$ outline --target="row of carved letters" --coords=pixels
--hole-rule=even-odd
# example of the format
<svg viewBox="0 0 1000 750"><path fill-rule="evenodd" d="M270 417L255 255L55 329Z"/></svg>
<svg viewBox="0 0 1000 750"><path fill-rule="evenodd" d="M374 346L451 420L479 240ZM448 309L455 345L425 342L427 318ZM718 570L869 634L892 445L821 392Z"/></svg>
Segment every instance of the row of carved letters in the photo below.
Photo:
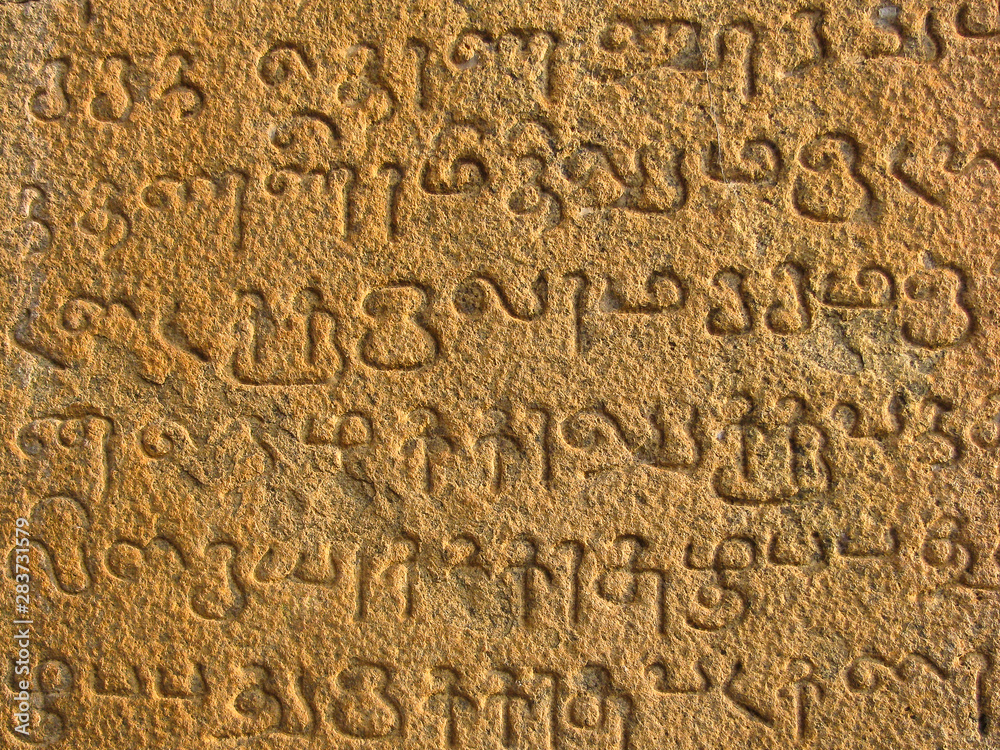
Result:
<svg viewBox="0 0 1000 750"><path fill-rule="evenodd" d="M340 55L334 82L303 44L277 42L258 59L257 74L267 88L283 89L295 83L318 84L334 90L337 103L347 109L370 109L372 119L389 119L403 100L420 110L440 106L441 89L450 82L491 74L526 85L531 93L551 100L557 93L556 77L567 75L555 67L570 64L559 33L514 27L498 34L483 30L466 29L442 51L424 40L409 38L405 49L412 73L408 92L403 95L393 90L386 76L383 51L373 44L354 44ZM637 71L664 69L701 79L718 70L733 76L740 95L748 99L760 93L761 33L749 20L737 20L711 28L694 19L674 18L612 18L599 33L596 55L585 67L587 74L601 81L618 81ZM29 97L28 110L41 123L63 120L83 93L74 90L80 77L91 87L88 114L100 123L128 122L135 104L148 97L150 71L123 51L94 61L92 67L68 57L49 58L40 68L37 87ZM871 11L869 48L857 51L868 59L899 58L935 63L947 54L947 44L934 11L912 20L901 6L884 3ZM775 34L784 36L785 47L803 49L780 75L800 74L843 56L831 43L826 11L807 8L795 13ZM180 119L201 113L205 100L204 87L190 78L195 58L185 49L176 49L155 62L171 71L160 97L177 99L172 108ZM989 39L1000 36L1000 17L990 21L981 10L965 5L957 13L954 26L960 38Z"/></svg>
<svg viewBox="0 0 1000 750"><path fill-rule="evenodd" d="M816 740L817 719L830 692L863 695L877 691L904 696L914 688L944 695L948 687L957 696L954 722L958 731L979 741L991 735L996 674L995 655L984 649L966 653L947 666L921 652L901 652L891 659L873 652L863 653L840 670L836 681L823 680L809 657L792 658L781 669L755 669L745 657L712 650L688 665L669 657L639 668L644 684L634 691L623 686L609 667L593 662L573 671L511 666L465 670L444 663L421 670L397 670L381 662L356 659L330 670L253 662L234 665L227 673L182 655L163 663L129 664L113 657L94 662L51 657L41 662L32 679L41 704L36 739L60 740L67 729L64 719L69 700L159 700L187 702L193 711L209 706L216 712L208 733L218 740L257 736L317 737L330 735L361 740L402 739L414 731L425 731L437 748L477 747L476 738L489 739L511 749L575 747L603 739L601 747L631 750L638 735L656 731L642 718L679 699L699 696L720 702L744 723L801 743ZM5 689L15 684L11 661L5 660Z"/></svg>
<svg viewBox="0 0 1000 750"><path fill-rule="evenodd" d="M689 206L697 184L713 183L740 191L740 200L747 200L746 188L773 206L775 189L780 189L789 208L803 219L822 224L877 221L885 212L886 191L873 177L883 166L868 163L872 150L846 131L826 131L794 148L791 160L778 143L766 137L753 137L731 147L713 139L706 144L649 142L634 148L621 138L596 136L591 141L566 143L553 125L543 122L521 122L501 136L488 135L480 125L453 122L431 138L431 147L413 168L391 161L362 170L351 164L336 124L324 115L298 112L271 125L272 171L262 179L264 196L305 203L328 203L339 218L339 235L346 240L361 224L358 196L383 192L386 234L391 240L404 232L407 214L417 215L426 197L498 196L508 211L546 230L610 210L647 215L672 215ZM1000 179L1000 153L985 147L966 152L954 141L941 141L923 150L906 138L886 150L884 169L905 191L936 210L949 207L949 193L976 179Z"/></svg>
<svg viewBox="0 0 1000 750"><path fill-rule="evenodd" d="M881 446L882 450L912 450L915 461L939 468L997 449L1000 403L995 393L960 405L932 395L910 405L904 391L883 404L861 407L849 399L833 401L819 409L794 395L760 404L745 395L731 401L739 411L728 424L707 423L697 408L668 409L666 403L599 405L564 414L529 404L475 411L471 422L427 407L403 414L384 436L384 416L351 411L341 414L306 416L280 429L253 418L235 419L194 437L183 424L169 420L151 420L133 439L146 458L195 488L224 489L228 456L260 454L258 474L276 474L281 466L293 467L296 478L315 472L350 477L369 501L382 492L397 500L414 492L435 495L459 485L494 495L524 484L549 488L568 475L590 478L635 465L682 473L698 469L710 452L721 457L712 483L722 498L730 502L756 504L791 501L804 492L823 492L837 483L830 471L851 454L851 445ZM112 445L119 451L126 446L112 421L83 406L78 416L49 416L29 422L16 435L28 488L38 496L68 493L90 506L101 499L109 486ZM392 482L376 482L381 464L403 467ZM721 433L719 447L707 435Z"/></svg>
<svg viewBox="0 0 1000 750"><path fill-rule="evenodd" d="M708 464L713 489L724 502L749 506L792 503L805 497L824 497L840 484L839 472L873 447L934 469L954 466L965 459L992 458L1000 444L1000 399L993 393L970 410L931 396L904 410L900 395L870 412L848 401L838 401L827 413L815 416L804 399L790 395L770 404L756 404L747 396L731 401L738 410L729 423L709 422L696 407L671 408L665 403L614 406L599 404L566 415L533 406L479 410L469 425L428 407L403 414L395 429L381 436L371 415L355 411L302 418L297 425L269 426L258 418L230 419L201 436L173 420L152 420L133 436L118 435L112 420L97 415L44 417L30 422L16 435L24 486L37 496L68 494L81 500L89 510L102 501L112 480L111 466L127 456L112 453L135 447L145 466L159 474L161 482L178 482L196 491L224 494L265 476L293 487L306 476L335 478L348 494L371 503L450 494L460 487L488 498L519 488L554 489L579 480L597 480L617 471L650 470L689 474ZM233 455L248 464L247 476L235 485L231 476Z"/></svg>
<svg viewBox="0 0 1000 750"><path fill-rule="evenodd" d="M791 166L778 145L767 138L749 139L733 154L712 140L697 159L692 148L651 144L635 149L591 142L556 151L551 144L558 142L549 126L526 122L510 131L510 144L489 142L474 125L450 125L433 139L433 146L414 168L389 162L368 171L347 163L328 124L315 114L299 113L276 125L269 138L273 162L258 179L239 169L216 175L161 173L131 193L112 180L100 179L76 199L82 207L74 218L75 231L106 254L124 246L138 231L153 231L167 222L194 217L229 217L231 240L238 252L244 248L248 201L268 209L278 200L314 210L321 207L336 239L350 242L366 221L376 221L389 240L402 236L424 200L499 194L506 211L547 229L606 210L668 215L688 206L698 174L715 183L759 189L762 200L770 189L786 182L785 198L795 214L813 222L836 224L854 220L872 221L882 214L884 199L861 159L867 150L848 133L824 132L801 147ZM1000 154L985 148L964 154L954 142L943 142L923 153L907 140L888 151L886 171L909 193L936 210L949 207L949 193L978 175L1000 179ZM58 229L51 219L50 190L42 181L23 185L20 209L25 227L22 253L33 259L51 249ZM380 218L364 219L363 211Z"/></svg>
<svg viewBox="0 0 1000 750"><path fill-rule="evenodd" d="M637 618L663 637L678 625L711 633L744 621L762 595L754 580L804 570L814 575L823 570L889 562L915 557L930 586L953 586L979 592L1000 591L1000 534L974 536L966 519L958 513L941 513L923 528L919 549L903 550L896 526L848 529L827 533L740 532L716 540L692 539L678 556L680 565L658 562L659 546L636 534L620 535L610 544L594 546L572 538L548 545L529 535L486 547L472 534L461 534L435 547L408 535L385 540L383 545L361 545L327 540L270 542L242 547L227 540L203 544L162 535L146 540L124 538L102 543L91 541L88 516L76 500L57 496L38 501L31 511L31 548L37 557L34 568L44 571L54 594L70 596L91 595L100 587L145 587L171 579L182 592L185 608L204 621L227 621L240 617L253 600L277 589L292 594L298 586L329 591L330 605L356 624L424 619L447 604L466 608L468 616L510 619L512 627L564 626L574 630L610 620L616 612L630 621ZM7 570L13 579L13 552ZM74 523L73 532L64 531L65 523ZM172 590L164 595L172 601L177 597Z"/></svg>
<svg viewBox="0 0 1000 750"><path fill-rule="evenodd" d="M558 275L544 270L530 284L508 283L486 271L474 273L450 289L440 291L416 281L399 281L366 292L354 321L328 302L337 296L309 286L285 301L255 289L235 293L229 317L234 344L229 344L227 375L242 385L291 387L335 384L352 364L381 371L418 371L445 362L451 349L462 346L468 326L532 326L533 337L560 337L569 356L586 356L606 329L643 321L682 329L693 325L712 339L756 335L785 337L806 334L829 322L831 314L842 320L862 314L891 314L878 327L889 328L907 344L931 351L962 344L974 328L975 318L965 298L966 275L950 264L913 271L900 282L890 270L874 265L848 271L832 271L822 276L796 263L784 263L766 273L724 268L709 278L682 279L668 267L651 270L644 283L581 272ZM204 341L196 344L180 324L181 306L152 320L130 300L79 295L50 310L26 309L12 331L15 343L59 368L87 366L106 345L134 356L142 378L161 385L179 356L208 363L219 357ZM356 328L354 344L344 342L346 328ZM642 335L632 331L618 331L618 336Z"/></svg>

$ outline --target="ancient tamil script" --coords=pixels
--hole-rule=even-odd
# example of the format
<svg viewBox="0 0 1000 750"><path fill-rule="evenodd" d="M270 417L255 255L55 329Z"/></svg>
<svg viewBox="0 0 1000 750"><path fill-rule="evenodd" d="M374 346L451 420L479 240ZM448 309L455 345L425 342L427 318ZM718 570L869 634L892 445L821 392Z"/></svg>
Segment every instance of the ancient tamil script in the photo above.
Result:
<svg viewBox="0 0 1000 750"><path fill-rule="evenodd" d="M995 0L557 2L412 0L371 3L330 0L8 0L1 4L0 199L4 293L0 309L1 747L71 749L727 750L1000 748L1000 7Z"/></svg>

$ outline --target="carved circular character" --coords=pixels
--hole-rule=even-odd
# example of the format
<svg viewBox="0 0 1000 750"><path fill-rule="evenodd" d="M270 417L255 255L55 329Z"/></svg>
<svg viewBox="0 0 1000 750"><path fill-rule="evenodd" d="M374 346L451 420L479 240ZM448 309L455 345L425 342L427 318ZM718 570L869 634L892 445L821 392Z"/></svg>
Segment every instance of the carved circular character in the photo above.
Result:
<svg viewBox="0 0 1000 750"><path fill-rule="evenodd" d="M86 440L87 436L86 422L82 419L66 419L60 428L59 433L59 440L60 444L66 447L73 447L82 446Z"/></svg>
<svg viewBox="0 0 1000 750"><path fill-rule="evenodd" d="M716 609L722 604L724 592L720 587L712 585L707 585L700 588L697 595L698 603L702 606L709 609Z"/></svg>
<svg viewBox="0 0 1000 750"><path fill-rule="evenodd" d="M486 312L488 301L486 291L477 278L471 278L461 283L454 293L453 299L456 310L461 314L470 317L478 318Z"/></svg>
<svg viewBox="0 0 1000 750"><path fill-rule="evenodd" d="M176 423L170 422L159 422L146 425L141 434L141 445L145 454L151 458L160 459L178 453L190 444L191 440L184 427Z"/></svg>
<svg viewBox="0 0 1000 750"><path fill-rule="evenodd" d="M594 695L581 695L573 698L570 703L569 710L569 716L571 723L575 726L580 728L593 729L597 728L601 722L601 709L600 702Z"/></svg>
<svg viewBox="0 0 1000 750"><path fill-rule="evenodd" d="M129 542L120 541L114 543L107 552L105 562L110 572L120 579L133 582L138 581L145 563L143 552L139 547Z"/></svg>
<svg viewBox="0 0 1000 750"><path fill-rule="evenodd" d="M603 31L600 38L601 47L609 51L618 52L623 50L633 42L635 31L634 27L629 23L619 19L610 23Z"/></svg>
<svg viewBox="0 0 1000 750"><path fill-rule="evenodd" d="M61 308L61 324L64 329L72 333L81 333L91 329L94 325L100 313L104 312L104 308L99 304L89 300L77 298L67 301Z"/></svg>
<svg viewBox="0 0 1000 750"><path fill-rule="evenodd" d="M489 37L476 31L466 31L456 42L452 50L451 58L453 63L462 70L474 67L480 64L484 55L492 50L493 40Z"/></svg>
<svg viewBox="0 0 1000 750"><path fill-rule="evenodd" d="M25 454L29 456L37 456L41 454L44 447L43 439L34 428L33 424L27 426L21 430L18 435L18 445Z"/></svg>
<svg viewBox="0 0 1000 750"><path fill-rule="evenodd" d="M576 413L563 422L562 428L563 435L568 445L574 448L582 450L592 450L607 443L610 426L606 417L595 411L585 410Z"/></svg>
<svg viewBox="0 0 1000 750"><path fill-rule="evenodd" d="M257 685L243 690L235 699L234 706L237 711L245 716L254 717L265 715L269 707L269 697Z"/></svg>
<svg viewBox="0 0 1000 750"><path fill-rule="evenodd" d="M883 683L883 675L879 673L885 669L885 665L867 657L862 657L851 664L846 673L846 678L849 688L855 692L871 692Z"/></svg>
<svg viewBox="0 0 1000 750"><path fill-rule="evenodd" d="M292 45L276 45L262 56L258 68L258 74L263 82L270 86L276 86L284 83L295 75L301 75L308 78L311 74L311 64L303 51Z"/></svg>
<svg viewBox="0 0 1000 750"><path fill-rule="evenodd" d="M38 680L40 689L48 696L71 692L73 685L73 671L67 663L59 659L49 659L42 663L38 670Z"/></svg>
<svg viewBox="0 0 1000 750"><path fill-rule="evenodd" d="M289 175L283 171L273 172L267 175L264 186L268 193L275 196L279 196L285 194L289 189L291 185L291 181Z"/></svg>

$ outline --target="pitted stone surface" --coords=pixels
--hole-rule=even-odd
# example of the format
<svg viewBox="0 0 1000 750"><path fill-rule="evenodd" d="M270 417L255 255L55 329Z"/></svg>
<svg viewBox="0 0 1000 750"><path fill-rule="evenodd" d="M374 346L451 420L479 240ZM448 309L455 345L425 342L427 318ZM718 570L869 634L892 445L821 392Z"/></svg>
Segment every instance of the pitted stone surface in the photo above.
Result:
<svg viewBox="0 0 1000 750"><path fill-rule="evenodd" d="M3 39L0 158L2 271L0 526L5 556L0 614L14 628L19 550L30 568L29 732L18 732L18 651L8 638L1 652L4 747L121 748L705 749L726 748L1000 748L1000 10L995 2L581 2L37 0L0 4Z"/></svg>

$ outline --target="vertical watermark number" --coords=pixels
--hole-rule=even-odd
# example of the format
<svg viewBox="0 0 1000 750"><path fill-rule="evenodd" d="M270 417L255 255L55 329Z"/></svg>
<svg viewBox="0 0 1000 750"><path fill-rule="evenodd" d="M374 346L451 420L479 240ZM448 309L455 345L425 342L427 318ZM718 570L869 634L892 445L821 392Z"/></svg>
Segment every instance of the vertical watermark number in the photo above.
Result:
<svg viewBox="0 0 1000 750"><path fill-rule="evenodd" d="M28 522L26 518L21 517L16 520L14 532L15 553L14 558L14 611L13 628L14 670L13 715L15 732L27 738L30 734L31 670L31 628L33 623L31 617L31 578L29 562L29 539Z"/></svg>

